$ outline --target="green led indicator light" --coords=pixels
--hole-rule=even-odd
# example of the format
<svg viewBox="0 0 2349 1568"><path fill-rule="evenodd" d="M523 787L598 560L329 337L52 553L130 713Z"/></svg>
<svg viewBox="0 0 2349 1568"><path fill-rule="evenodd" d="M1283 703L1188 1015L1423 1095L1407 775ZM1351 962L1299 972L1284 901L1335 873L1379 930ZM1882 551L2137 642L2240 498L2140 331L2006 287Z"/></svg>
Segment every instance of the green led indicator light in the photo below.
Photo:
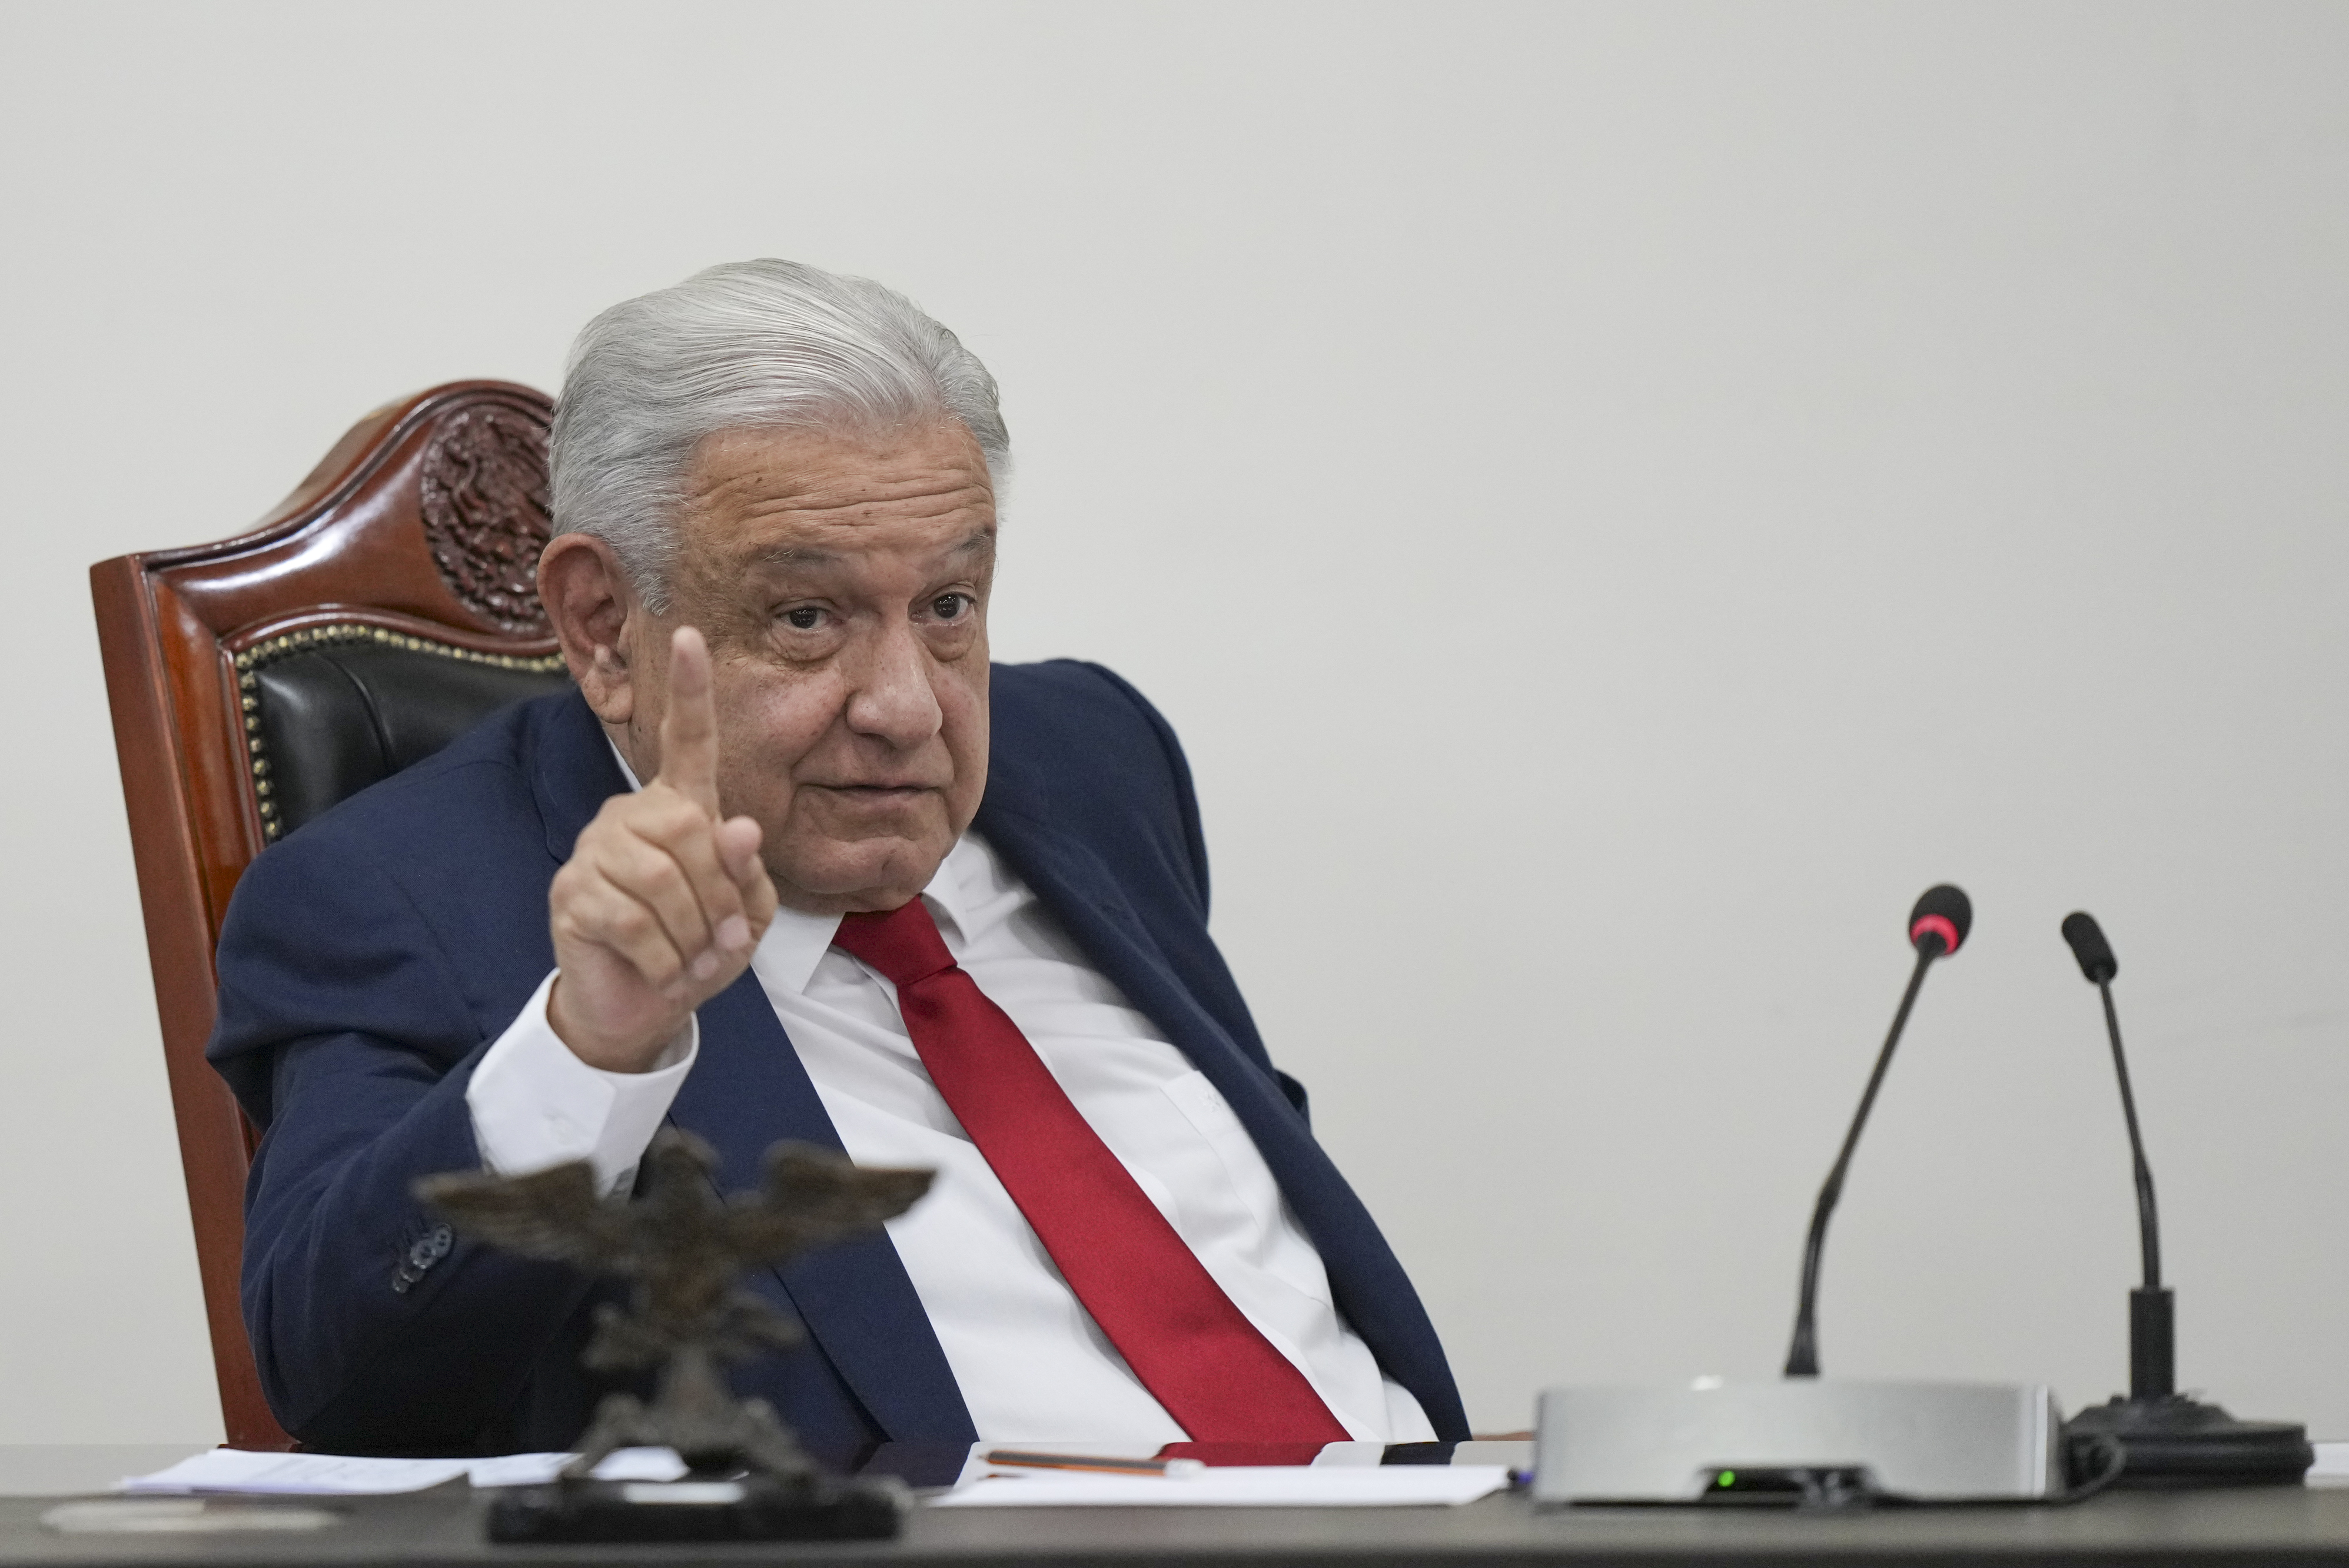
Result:
<svg viewBox="0 0 2349 1568"><path fill-rule="evenodd" d="M1734 1485L1736 1478L1734 1470L1724 1470L1720 1472L1717 1480L1717 1485L1722 1488L1729 1488Z"/></svg>

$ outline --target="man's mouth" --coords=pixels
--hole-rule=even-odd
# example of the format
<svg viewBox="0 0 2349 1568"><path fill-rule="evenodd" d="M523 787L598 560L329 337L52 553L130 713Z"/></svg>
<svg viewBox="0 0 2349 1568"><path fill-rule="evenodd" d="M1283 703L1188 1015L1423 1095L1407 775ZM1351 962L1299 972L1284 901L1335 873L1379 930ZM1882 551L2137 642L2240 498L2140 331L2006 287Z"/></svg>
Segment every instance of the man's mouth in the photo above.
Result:
<svg viewBox="0 0 2349 1568"><path fill-rule="evenodd" d="M812 786L853 798L883 801L911 798L932 792L936 787L920 783L872 783L826 784Z"/></svg>

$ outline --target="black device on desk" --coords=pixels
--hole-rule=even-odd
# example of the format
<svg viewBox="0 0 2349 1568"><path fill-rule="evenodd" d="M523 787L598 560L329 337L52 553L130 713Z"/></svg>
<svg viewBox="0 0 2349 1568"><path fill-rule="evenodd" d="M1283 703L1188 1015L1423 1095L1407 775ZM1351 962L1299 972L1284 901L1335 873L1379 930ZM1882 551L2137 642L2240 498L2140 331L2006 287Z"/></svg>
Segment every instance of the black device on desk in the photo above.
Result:
<svg viewBox="0 0 2349 1568"><path fill-rule="evenodd" d="M2297 1424L2238 1420L2216 1405L2202 1403L2175 1391L2174 1293L2161 1283L2158 1229L2153 1180L2146 1157L2111 990L2118 963L2095 918L2081 910L2065 918L2060 929L2086 978L2098 988L2132 1150L2145 1283L2130 1296L2130 1393L2082 1411L2065 1424L2066 1435L2107 1437L2120 1443L2126 1458L2119 1485L2146 1487L2179 1487L2298 1483L2314 1459L2303 1428Z"/></svg>

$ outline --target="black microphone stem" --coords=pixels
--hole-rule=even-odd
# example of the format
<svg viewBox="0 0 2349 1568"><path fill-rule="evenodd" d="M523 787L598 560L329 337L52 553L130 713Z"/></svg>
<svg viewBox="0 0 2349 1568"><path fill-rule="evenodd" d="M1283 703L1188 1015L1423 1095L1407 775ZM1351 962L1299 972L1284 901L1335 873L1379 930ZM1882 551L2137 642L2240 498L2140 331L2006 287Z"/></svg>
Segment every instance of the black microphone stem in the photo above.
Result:
<svg viewBox="0 0 2349 1568"><path fill-rule="evenodd" d="M2132 1153L2139 1214L2145 1290L2150 1292L2161 1290L2158 1235L2155 1193L2150 1169L2146 1158L2109 981L2099 981L2099 985Z"/></svg>
<svg viewBox="0 0 2349 1568"><path fill-rule="evenodd" d="M2142 1487L2301 1484L2315 1456L2303 1427L2291 1423L2238 1421L2219 1407L2177 1394L2173 1293L2161 1285L2154 1189L2145 1153L2110 983L2117 972L2117 962L2095 919L2085 911L2075 911L2063 919L2061 931L2085 978L2099 988L2130 1143L2140 1220L2145 1283L2129 1293L2130 1394L2083 1410L2063 1424L2064 1446L2116 1445L2121 1460L2116 1484Z"/></svg>
<svg viewBox="0 0 2349 1568"><path fill-rule="evenodd" d="M1797 1319L1785 1370L1786 1377L1819 1376L1816 1332L1816 1293L1827 1224L1839 1199L1846 1174L1863 1128L1929 968L1944 950L1943 940L1931 932L1919 940L1917 962L1841 1149L1818 1195L1806 1240L1802 1272Z"/></svg>
<svg viewBox="0 0 2349 1568"><path fill-rule="evenodd" d="M2108 977L2098 981L2132 1153L2138 1209L2145 1284L2130 1293L2131 1399L2141 1403L2167 1399L2175 1393L2174 1294L2161 1286L2158 1222L2154 1185L2143 1145Z"/></svg>

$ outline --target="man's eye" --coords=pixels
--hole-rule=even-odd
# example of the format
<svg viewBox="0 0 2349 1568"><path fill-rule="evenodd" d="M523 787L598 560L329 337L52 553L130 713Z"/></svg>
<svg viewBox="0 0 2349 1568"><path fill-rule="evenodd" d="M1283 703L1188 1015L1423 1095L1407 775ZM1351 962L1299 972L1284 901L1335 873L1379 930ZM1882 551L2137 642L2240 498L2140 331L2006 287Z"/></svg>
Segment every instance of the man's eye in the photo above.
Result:
<svg viewBox="0 0 2349 1568"><path fill-rule="evenodd" d="M786 623L793 628L804 631L817 629L822 624L823 613L820 608L810 607L799 607L785 611L782 618Z"/></svg>
<svg viewBox="0 0 2349 1568"><path fill-rule="evenodd" d="M933 600L932 610L942 620L952 620L959 618L968 610L974 602L970 595L957 592L942 595Z"/></svg>

